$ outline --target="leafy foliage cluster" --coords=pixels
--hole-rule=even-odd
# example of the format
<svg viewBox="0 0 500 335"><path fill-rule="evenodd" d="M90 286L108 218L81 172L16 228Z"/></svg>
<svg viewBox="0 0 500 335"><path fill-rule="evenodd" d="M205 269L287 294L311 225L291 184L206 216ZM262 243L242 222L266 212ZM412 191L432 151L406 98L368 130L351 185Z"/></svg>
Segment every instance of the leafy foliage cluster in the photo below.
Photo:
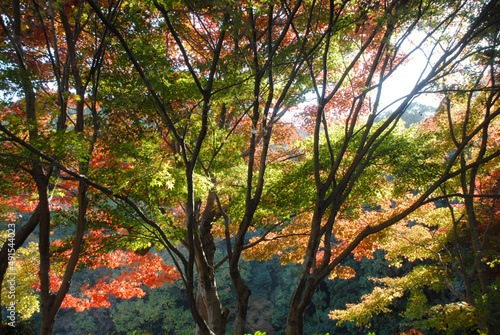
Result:
<svg viewBox="0 0 500 335"><path fill-rule="evenodd" d="M414 333L424 330L454 333L460 327L494 334L498 329L499 207L498 199L500 170L499 0L385 0L187 1L153 0L144 1L62 0L39 1L0 1L0 82L3 86L0 109L0 220L10 223L7 234L2 229L0 257L1 299L5 307L5 274L8 269L16 272L16 300L19 316L26 319L40 308L40 334L47 335L78 325L89 331L132 332L137 328L150 333L171 332L224 335L229 329L239 335L259 331L297 335L335 331L334 318L350 333L364 327ZM403 68L417 52L427 59L412 89L387 107L382 98L386 81ZM434 116L415 100L429 93L442 101ZM93 320L97 309L104 309L108 327ZM409 126L416 109L422 116L418 125ZM397 322L386 322L386 313L398 314ZM55 324L57 315L69 322Z"/></svg>
<svg viewBox="0 0 500 335"><path fill-rule="evenodd" d="M151 289L145 288L146 295L139 299L128 299L110 298L111 307L90 309L78 313L74 308L62 310L55 325L54 334L78 334L83 332L96 335L103 334L129 334L136 330L145 334L193 334L194 328L182 283L178 280L158 288ZM363 329L367 332L374 332L378 334L391 334L406 329L411 329L411 325L404 325L408 320L399 316L404 304L389 314L373 318L368 326L357 326L351 321L339 326L335 321L329 319L328 315L331 308L343 308L345 304L360 299L361 295L370 292L375 285L369 278L387 274L396 275L408 271L408 265L399 270L389 269L389 262L385 260L383 252L377 252L372 260L364 259L360 262L351 259L345 263L356 270L356 276L348 280L337 279L324 281L321 285L314 300L306 314L307 327L306 332L312 334L339 333L349 333ZM294 264L282 265L277 257L267 262L252 261L243 263L245 278L251 282L252 296L250 304L256 312L249 314L249 329L258 330L270 334L281 334L282 326L286 319L288 301L296 274L300 269ZM89 282L96 281L104 275L114 276L111 271L104 269L81 272L74 276L75 287L80 287ZM221 292L221 301L233 307L235 296L231 289L230 277L226 270L221 276L220 286ZM41 315L37 313L30 318L33 325L39 325ZM234 318L229 319L228 334L234 331Z"/></svg>

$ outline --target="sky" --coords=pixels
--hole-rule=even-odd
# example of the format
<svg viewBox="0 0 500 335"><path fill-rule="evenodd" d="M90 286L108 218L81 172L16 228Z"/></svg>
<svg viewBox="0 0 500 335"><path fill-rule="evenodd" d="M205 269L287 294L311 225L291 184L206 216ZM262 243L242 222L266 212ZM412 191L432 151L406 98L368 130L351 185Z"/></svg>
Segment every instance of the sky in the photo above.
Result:
<svg viewBox="0 0 500 335"><path fill-rule="evenodd" d="M389 104L393 101L398 99L408 94L415 86L420 76L423 69L425 68L427 60L422 52L417 52L412 55L412 57L407 64L400 68L389 78L384 82L383 87L381 100L383 105ZM430 105L437 108L441 99L429 94L418 97L417 101L423 104Z"/></svg>
<svg viewBox="0 0 500 335"><path fill-rule="evenodd" d="M411 54L408 62L400 68L389 78L385 81L382 93L382 103L386 105L397 99L407 95L414 88L422 73L425 69L428 61L427 57L430 55L431 61L435 60L439 57L439 53L432 54L430 48L424 44L422 47ZM425 32L415 31L402 43L401 51L405 53L409 53L419 45L426 36ZM435 95L427 94L417 97L416 101L422 104L429 105L437 108L441 100Z"/></svg>

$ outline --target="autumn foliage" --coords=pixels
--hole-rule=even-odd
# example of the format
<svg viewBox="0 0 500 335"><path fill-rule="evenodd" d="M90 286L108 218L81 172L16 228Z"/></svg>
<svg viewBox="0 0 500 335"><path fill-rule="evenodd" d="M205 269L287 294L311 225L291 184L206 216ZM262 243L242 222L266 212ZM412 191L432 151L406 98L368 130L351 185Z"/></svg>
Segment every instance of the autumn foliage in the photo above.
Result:
<svg viewBox="0 0 500 335"><path fill-rule="evenodd" d="M405 315L420 327L445 328L472 315L471 327L493 330L496 312L491 307L498 275L498 180L499 176L498 1L396 1L349 0L235 1L136 1L66 0L45 2L13 0L0 6L0 81L5 87L0 108L0 216L6 222L17 222L15 251L20 253L29 240L38 240L38 284L42 321L42 335L51 334L60 307L82 310L111 306L111 295L118 299L145 298L145 287L153 289L181 278L191 316L199 334L223 335L231 322L237 334L246 334L251 293L242 265L243 260L272 261L277 254L282 264L300 264L280 329L287 335L304 334L304 317L323 280L356 279L354 267L343 264L350 256L356 261L370 259L381 248L396 268L406 262L425 262L410 269L404 277L372 279L378 286L358 303L330 313L333 318L365 325L372 316L388 311L394 300L410 295ZM386 83L410 64L416 53L426 58L412 89L386 103ZM442 102L434 115L426 114L419 125L402 124L417 100L427 95ZM111 268L114 274L76 288L70 286L75 272ZM445 305L433 305L425 315L425 289L449 290L457 299ZM217 282L222 278L229 280L235 297L232 311L223 304ZM158 254L169 253L169 266ZM2 261L8 256L3 242ZM456 290L460 279L465 289ZM424 315L428 324L419 324Z"/></svg>
<svg viewBox="0 0 500 335"><path fill-rule="evenodd" d="M111 252L99 251L105 243L107 235L103 229L88 232L86 239L86 247L80 258L80 268L96 269L104 266L111 269L123 269L121 274L112 278L106 276L93 285L88 284L80 288L82 293L78 298L70 294L66 295L61 307L66 308L75 308L80 312L88 308L111 307L107 297L111 294L120 299L129 299L133 297L142 298L146 292L140 287L144 285L150 288L160 287L166 283L170 283L179 278L179 273L171 266L164 263L162 258L156 254L147 253L139 256L134 250L116 250ZM51 243L54 250L53 258L58 261L53 266L51 274L51 292L58 292L61 282L62 272L71 252L60 239ZM39 290L39 282L34 288Z"/></svg>

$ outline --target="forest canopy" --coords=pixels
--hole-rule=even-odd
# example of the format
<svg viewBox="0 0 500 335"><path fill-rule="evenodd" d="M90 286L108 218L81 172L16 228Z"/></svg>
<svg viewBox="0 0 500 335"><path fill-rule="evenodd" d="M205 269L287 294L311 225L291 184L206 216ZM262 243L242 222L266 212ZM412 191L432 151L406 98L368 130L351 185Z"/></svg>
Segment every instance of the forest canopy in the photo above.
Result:
<svg viewBox="0 0 500 335"><path fill-rule="evenodd" d="M0 88L0 182L2 330L14 331L36 314L39 334L54 334L57 317L73 307L83 321L97 307L113 315L114 332L177 333L218 334L264 331L291 335L334 330L314 328L310 324L329 317L340 325L350 321L349 331L379 323L384 314L400 310L397 331L408 334L470 332L499 333L499 222L500 120L499 51L500 5L498 0L396 0L172 1L72 0L28 1L0 1ZM407 71L410 90L395 93L387 84ZM362 285L363 296L341 297L352 282ZM255 322L259 310L269 312L269 325ZM142 329L127 329L125 314ZM257 274L259 268L269 272L269 278ZM256 283L268 283L268 292ZM427 103L438 101L436 109Z"/></svg>

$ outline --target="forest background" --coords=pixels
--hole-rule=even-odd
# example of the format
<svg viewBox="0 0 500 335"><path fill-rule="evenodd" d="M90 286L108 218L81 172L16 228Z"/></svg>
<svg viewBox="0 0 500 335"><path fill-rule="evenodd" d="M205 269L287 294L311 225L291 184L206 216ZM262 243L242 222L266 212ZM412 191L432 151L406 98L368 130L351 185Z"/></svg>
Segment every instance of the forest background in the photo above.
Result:
<svg viewBox="0 0 500 335"><path fill-rule="evenodd" d="M129 333L133 331L212 334L257 332L300 334L335 332L472 333L498 334L499 310L499 114L498 55L500 8L499 1L231 1L12 1L0 2L2 106L0 129L0 213L4 222L0 268L3 332L26 332L30 322L42 334L77 332ZM403 71L417 54L426 60L407 80L410 88L400 96L384 93L386 83ZM441 102L435 110L422 104L426 98Z"/></svg>

